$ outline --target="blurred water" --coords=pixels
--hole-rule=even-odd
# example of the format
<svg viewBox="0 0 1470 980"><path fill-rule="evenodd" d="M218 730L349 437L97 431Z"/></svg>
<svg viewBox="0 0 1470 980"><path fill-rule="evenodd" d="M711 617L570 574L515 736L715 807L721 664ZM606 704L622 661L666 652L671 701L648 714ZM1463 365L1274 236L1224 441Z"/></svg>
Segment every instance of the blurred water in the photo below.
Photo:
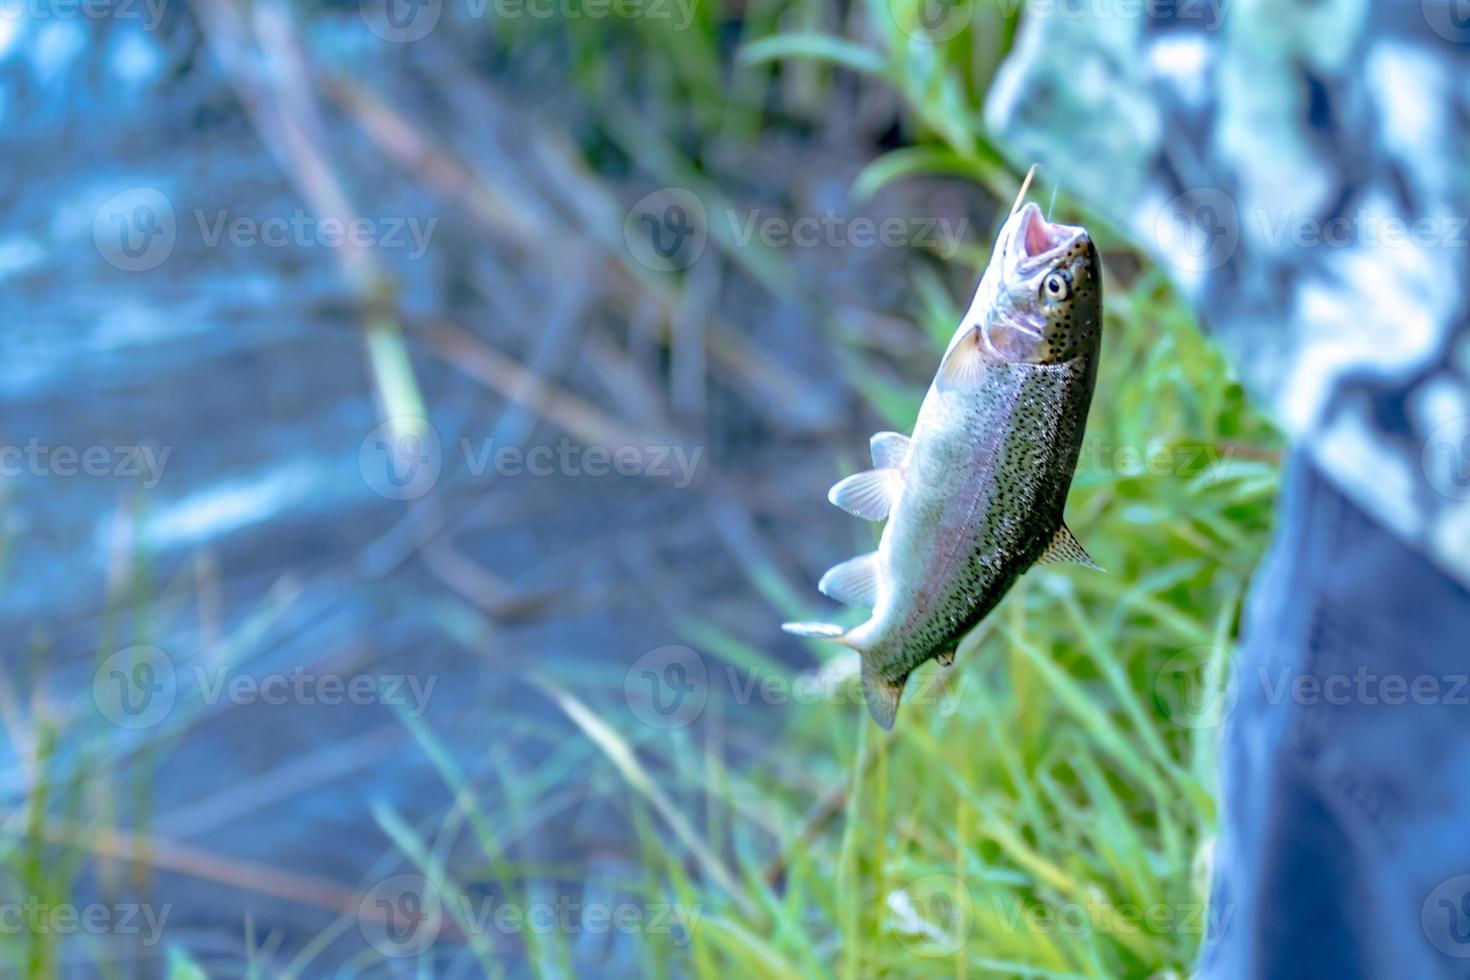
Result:
<svg viewBox="0 0 1470 980"><path fill-rule="evenodd" d="M212 648L200 634L191 568L201 552L219 572L215 636L238 635L284 575L299 594L237 653L245 676L308 671L407 677L429 683L426 717L472 769L493 736L486 719L523 717L538 706L509 706L505 667L494 659L519 646L545 649L578 638L575 615L476 650L450 642L428 602L438 590L412 561L379 576L360 573L361 552L403 519L403 504L375 495L359 470L359 447L378 422L358 324L330 249L210 247L197 214L292 215L303 205L253 131L185 17L156 34L113 23L21 23L3 53L5 138L12 171L0 257L9 311L0 349L0 413L7 445L33 449L106 447L106 475L61 477L56 459L6 481L7 571L0 610L18 667L28 641L51 647L44 683L63 704L85 693L103 636L106 583L135 561L146 565L141 588L150 599L176 581L175 602L149 601L127 621L171 659L183 697ZM409 745L389 706L260 704L207 707L185 737L152 749L154 833L223 854L357 886L388 843L366 809L378 799L420 816L445 809L449 797ZM263 934L284 929L285 949L298 949L331 921L331 915L188 876L164 874L156 883L155 900L172 904L171 928L182 936L219 926L235 936L249 911ZM115 268L93 222L109 198L134 188L154 188L172 203L176 244L159 266L138 272ZM520 582L560 579L551 536L491 528L479 557ZM436 395L467 408L483 398L468 381L428 362L422 380ZM384 181L369 214L433 214L434 202L393 197L404 182ZM432 252L395 267L410 296L442 273ZM594 532L617 505L604 486L578 533ZM162 471L124 476L132 448L147 447ZM102 733L105 745L120 756L136 748L128 732ZM597 616L598 635L613 641L606 614Z"/></svg>
<svg viewBox="0 0 1470 980"><path fill-rule="evenodd" d="M565 436L545 423L506 413L503 401L411 340L409 345L443 453L432 505L391 499L369 469L379 422L359 313L333 248L212 242L220 213L253 220L310 215L203 43L188 8L168 5L156 30L122 19L0 18L0 120L12 179L0 192L0 273L8 308L0 343L0 440L16 464L4 480L5 577L0 606L7 673L77 737L63 746L66 765L142 772L151 788L134 800L132 778L108 794L110 822L216 855L362 889L402 868L370 809L385 802L428 831L453 801L390 705L198 701L219 678L290 677L295 672L397 680L409 704L471 776L534 773L545 760L594 751L548 700L518 679L531 668L619 692L629 662L677 639L659 606L685 604L774 640L778 616L748 588L710 480L780 517L762 521L761 534L789 538L796 527L843 526L793 474L831 466L803 433L773 432L771 414L843 427L841 383L803 306L729 287L719 301L728 314L817 379L761 413L717 387L709 393L712 429L693 439L706 453L690 488L668 479L475 474L458 441L557 445ZM538 295L520 336L494 325L481 298L500 278L458 209L430 196L334 119L330 144L351 164L349 188L360 214L436 223L432 248L378 250L410 313L457 315L517 358L561 362L590 397L638 397L615 378L586 378L578 329L547 342L544 331L559 295ZM169 936L237 963L245 917L290 955L332 923L332 913L208 874L184 874L188 860L154 875L144 894L170 906ZM631 874L622 821L572 763L546 811L513 847L518 857L555 858L576 889L609 890L609 876ZM139 728L98 720L98 662L134 642L155 647L174 687L167 720ZM487 620L418 556L417 527L444 517L456 548L519 593L549 593L532 615ZM392 46L366 43L355 9L321 14L322 45L386 93L413 90L423 65ZM21 744L0 751L0 800L17 807L25 791ZM853 538L851 528L790 541L816 564ZM582 955L610 967L629 952L584 936ZM746 704L739 724L754 734L780 710ZM336 963L364 947L351 928L322 960ZM887 272L863 280L862 291L880 294L896 280ZM113 895L122 883L115 867L89 887ZM94 451L93 473L57 453ZM851 284L854 271L834 264L819 273Z"/></svg>

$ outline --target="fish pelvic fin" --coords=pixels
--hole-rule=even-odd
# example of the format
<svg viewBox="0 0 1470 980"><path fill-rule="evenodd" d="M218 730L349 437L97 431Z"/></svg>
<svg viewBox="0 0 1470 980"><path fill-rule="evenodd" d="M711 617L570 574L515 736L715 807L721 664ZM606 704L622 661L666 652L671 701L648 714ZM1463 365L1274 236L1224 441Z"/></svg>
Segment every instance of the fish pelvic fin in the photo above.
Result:
<svg viewBox="0 0 1470 980"><path fill-rule="evenodd" d="M907 676L897 680L887 678L869 664L864 663L861 676L861 687L870 713L875 723L885 731L892 729L900 702L907 680Z"/></svg>
<svg viewBox="0 0 1470 980"><path fill-rule="evenodd" d="M818 584L818 590L830 598L848 605L872 608L876 605L881 573L877 552L871 552L845 561L829 569L822 577Z"/></svg>
<svg viewBox="0 0 1470 980"><path fill-rule="evenodd" d="M1073 563L1097 570L1104 570L1091 557L1063 522L1053 536L1047 547L1037 560L1037 564L1060 563Z"/></svg>

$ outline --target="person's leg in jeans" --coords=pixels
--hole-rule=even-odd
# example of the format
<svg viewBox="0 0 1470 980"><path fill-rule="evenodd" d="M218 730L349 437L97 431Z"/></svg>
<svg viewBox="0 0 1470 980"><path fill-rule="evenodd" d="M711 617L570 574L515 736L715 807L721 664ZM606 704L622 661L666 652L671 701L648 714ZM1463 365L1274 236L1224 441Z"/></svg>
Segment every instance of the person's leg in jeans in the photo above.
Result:
<svg viewBox="0 0 1470 980"><path fill-rule="evenodd" d="M1470 977L1470 684L1470 594L1352 504L1299 453L1288 469L1273 546L1252 588L1236 672L1238 699L1224 729L1220 823L1210 921L1223 926L1205 940L1199 976L1215 980L1241 978Z"/></svg>

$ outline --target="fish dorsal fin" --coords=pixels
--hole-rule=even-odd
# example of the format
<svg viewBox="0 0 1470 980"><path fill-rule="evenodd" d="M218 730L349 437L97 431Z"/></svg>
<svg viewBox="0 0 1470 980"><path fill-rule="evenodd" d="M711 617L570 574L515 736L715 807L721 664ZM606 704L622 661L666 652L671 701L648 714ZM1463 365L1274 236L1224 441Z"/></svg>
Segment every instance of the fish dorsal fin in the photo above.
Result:
<svg viewBox="0 0 1470 980"><path fill-rule="evenodd" d="M865 663L861 676L861 687L872 718L885 731L892 729L900 702L907 680L907 675L897 680L888 679Z"/></svg>
<svg viewBox="0 0 1470 980"><path fill-rule="evenodd" d="M1073 563L1102 571L1101 567L1091 557L1063 523L1058 528L1047 547L1037 561L1038 564L1053 563Z"/></svg>
<svg viewBox="0 0 1470 980"><path fill-rule="evenodd" d="M822 577L818 584L819 591L836 601L851 605L871 608L876 604L879 576L879 566L877 552L871 552L845 561L829 569Z"/></svg>
<svg viewBox="0 0 1470 980"><path fill-rule="evenodd" d="M897 432L886 431L875 434L870 441L870 447L874 467L879 470L900 468L905 462L910 446L910 438Z"/></svg>
<svg viewBox="0 0 1470 980"><path fill-rule="evenodd" d="M852 475L835 484L829 491L828 498L830 502L855 516L873 521L881 521L887 517L901 489L902 479L897 469L875 469Z"/></svg>
<svg viewBox="0 0 1470 980"><path fill-rule="evenodd" d="M948 350L936 374L935 383L942 391L970 387L979 383L985 374L986 361L981 348L981 331L976 327L965 332Z"/></svg>

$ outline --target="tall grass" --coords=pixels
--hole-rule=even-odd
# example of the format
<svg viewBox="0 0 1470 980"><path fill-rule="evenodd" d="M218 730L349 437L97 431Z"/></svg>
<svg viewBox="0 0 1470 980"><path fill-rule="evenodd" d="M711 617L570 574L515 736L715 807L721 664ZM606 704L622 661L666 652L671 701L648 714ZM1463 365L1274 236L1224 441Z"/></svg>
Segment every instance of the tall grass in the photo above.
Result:
<svg viewBox="0 0 1470 980"><path fill-rule="evenodd" d="M851 662L817 643L810 652L833 694L792 712L789 728L737 764L726 762L734 716L706 726L651 732L630 715L615 677L602 687L592 666L575 686L540 681L594 749L591 765L616 778L608 792L640 836L643 873L625 886L648 900L678 903L701 913L688 935L638 937L649 975L1125 977L1187 973L1205 936L1217 727L1180 706L1171 677L1228 658L1248 577L1264 543L1277 479L1275 438L1163 276L1102 229L1109 276L1103 364L1081 464L1068 505L1068 522L1106 571L1034 569L964 645L952 670L928 667L914 677L895 732L881 733L861 709ZM767 80L821 87L811 70L853 72L893 87L905 103L909 144L874 161L856 182L860 194L914 174L962 175L1007 203L1022 161L1005 162L979 130L981 96L1015 24L997 6L977 5L969 27L939 45L913 37L917 0L870 0L828 34L820 10L800 6L781 21L798 29L747 41L741 61ZM770 600L770 620L738 636L694 613L670 624L711 663L796 680L768 648L774 621L807 608L812 590L750 566L751 586ZM505 781L484 789L446 771L456 798L488 826L511 810L535 811L536 795ZM960 301L931 278L915 283L914 313L939 349L957 321ZM851 381L893 425L911 425L922 387L896 391L853 361ZM535 973L555 974L574 958L568 937L542 937L531 952ZM504 860L499 846L484 851L499 873L476 884L523 890L537 869ZM414 732L432 750L431 733Z"/></svg>
<svg viewBox="0 0 1470 980"><path fill-rule="evenodd" d="M628 708L621 672L593 659L534 678L537 690L564 714L570 735L528 766L510 735L489 753L486 772L467 773L425 721L402 721L455 802L439 820L416 824L385 803L371 812L394 852L373 873L417 872L443 900L452 965L462 975L570 976L595 969L652 976L1145 976L1187 972L1203 937L1217 728L1181 711L1170 677L1228 657L1248 576L1264 543L1276 481L1275 439L1160 272L1099 228L1109 271L1103 361L1086 444L1067 510L1069 524L1106 571L1034 569L964 645L952 669L928 666L913 678L894 733L881 733L862 709L851 658L813 642L808 669L788 667L791 648L774 624L813 612L813 589L753 560L742 567L770 614L737 633L692 609L669 615L668 629L711 667L828 691L788 712L789 726L770 737L744 737L739 708L713 697L698 725L649 729ZM1025 161L1005 161L978 128L983 95L1016 26L1003 4L974 3L966 28L937 43L921 37L918 0L867 0L848 9L815 0L751 0L739 8L697 3L687 30L651 19L506 22L494 37L506 59L549 34L570 59L598 132L580 135L591 167L625 168L720 199L714 163L729 146L749 147L774 120L795 130L821 119L835 90L857 78L902 100L902 146L872 161L854 182L859 198L897 180L936 174L973 180L975 192L1008 204ZM0 835L0 891L62 903L97 850L86 833L58 844L55 825L106 825L123 809L146 826L146 786L115 784L106 774L154 749L128 743L82 708L64 729L43 723L24 752L35 778ZM644 908L674 908L672 924L644 927L606 964L571 931L518 930L513 949L469 914L484 894L527 906L574 874L522 846L541 820L575 803L572 792L612 810L633 831L637 860L604 887ZM844 351L838 362L875 417L902 429L913 423L923 384L895 385L866 352ZM911 311L937 358L965 300L933 273L916 273ZM0 936L0 974L55 975L67 954L58 936ZM798 288L781 255L712 240L751 282L775 292ZM445 944L392 964L364 949L343 972L441 975ZM355 927L350 916L274 970L285 977L315 977L325 950ZM177 948L167 967L178 978L204 976ZM153 742L186 736L189 705ZM988 256L971 249L960 277L972 280ZM1059 216L1087 220L1062 197Z"/></svg>
<svg viewBox="0 0 1470 980"><path fill-rule="evenodd" d="M591 763L618 777L612 793L642 841L643 881L629 884L647 903L671 902L700 912L689 936L639 935L652 975L873 976L1144 976L1186 971L1205 937L1208 846L1213 822L1214 727L1180 709L1170 674L1227 655L1252 562L1263 543L1277 477L1272 463L1252 458L1273 436L1246 407L1226 367L1155 272L1115 293L1108 306L1104 362L1086 450L1069 503L1069 523L1107 571L1034 569L962 647L954 668L916 673L893 734L879 732L861 707L849 664L840 664L833 696L800 706L785 732L738 765L721 762L736 709L718 725L650 732L629 713L619 686L543 684L595 748ZM794 680L752 637L770 637L766 623L739 637L697 617L678 623L684 639L712 664ZM446 771L454 795L486 826L503 826L507 810L536 810L539 801L512 781L479 788ZM522 892L537 875L493 847L484 854L500 874L474 883ZM771 620L808 601L803 590L773 601ZM573 954L540 949L544 976ZM543 935L537 942L552 947L573 939ZM415 734L430 751L433 735L416 726Z"/></svg>

